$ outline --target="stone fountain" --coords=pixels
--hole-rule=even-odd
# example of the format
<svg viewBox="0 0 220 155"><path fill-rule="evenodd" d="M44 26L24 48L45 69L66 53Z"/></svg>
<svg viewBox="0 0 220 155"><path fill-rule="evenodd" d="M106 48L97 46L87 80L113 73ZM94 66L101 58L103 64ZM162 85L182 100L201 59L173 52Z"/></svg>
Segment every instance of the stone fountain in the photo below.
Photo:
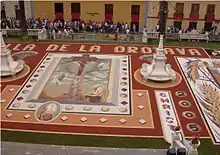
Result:
<svg viewBox="0 0 220 155"><path fill-rule="evenodd" d="M14 61L12 57L11 52L8 48L7 50L2 34L2 32L0 32L1 42L0 47L1 45L0 49L1 48L0 54L1 64L0 71L1 69L1 77L6 76L14 76L24 68L24 64L23 61Z"/></svg>
<svg viewBox="0 0 220 155"><path fill-rule="evenodd" d="M170 64L166 64L167 57L165 56L163 44L163 35L160 35L160 39L158 49L157 47L156 52L153 56L153 60L151 64L146 63L142 64L142 66L140 72L143 77L144 81L150 80L160 82L172 81L176 80L176 72L172 69Z"/></svg>

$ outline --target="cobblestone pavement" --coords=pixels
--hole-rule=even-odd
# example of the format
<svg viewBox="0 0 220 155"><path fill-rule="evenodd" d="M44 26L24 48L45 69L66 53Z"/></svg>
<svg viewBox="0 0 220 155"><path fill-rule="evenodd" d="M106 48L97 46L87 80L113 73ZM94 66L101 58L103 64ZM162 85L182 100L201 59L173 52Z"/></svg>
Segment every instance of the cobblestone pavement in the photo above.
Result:
<svg viewBox="0 0 220 155"><path fill-rule="evenodd" d="M136 149L116 148L102 148L88 147L68 146L45 145L41 144L36 144L9 142L2 142L1 149L1 151L2 155L164 155L166 154L166 150L160 149Z"/></svg>

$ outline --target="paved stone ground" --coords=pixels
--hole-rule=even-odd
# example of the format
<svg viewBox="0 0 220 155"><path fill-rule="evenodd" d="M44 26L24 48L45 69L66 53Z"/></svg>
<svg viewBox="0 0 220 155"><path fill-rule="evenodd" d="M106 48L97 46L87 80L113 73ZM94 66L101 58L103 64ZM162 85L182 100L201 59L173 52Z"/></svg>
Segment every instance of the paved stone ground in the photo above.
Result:
<svg viewBox="0 0 220 155"><path fill-rule="evenodd" d="M9 142L2 142L1 149L1 151L2 155L164 155L166 154L166 150L160 149L136 149L116 148L102 148L86 147L68 146L64 146L48 145L23 143Z"/></svg>

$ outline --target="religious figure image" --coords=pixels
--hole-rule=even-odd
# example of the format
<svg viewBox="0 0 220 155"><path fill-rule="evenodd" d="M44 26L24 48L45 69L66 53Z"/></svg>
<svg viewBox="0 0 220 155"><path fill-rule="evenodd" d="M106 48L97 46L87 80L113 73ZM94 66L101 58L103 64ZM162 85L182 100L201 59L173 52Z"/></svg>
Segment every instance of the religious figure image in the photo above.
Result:
<svg viewBox="0 0 220 155"><path fill-rule="evenodd" d="M46 84L38 98L45 101L51 100L57 101L61 103L67 103L67 102L71 104L73 102L77 104L87 103L100 104L107 101L108 96L109 78L111 66L111 59L99 59L91 55L86 54L82 54L82 56L78 56L66 57L62 58L60 62L58 63L56 68L51 75L49 80Z"/></svg>
<svg viewBox="0 0 220 155"><path fill-rule="evenodd" d="M59 103L55 102L48 102L46 103L39 107L40 108L36 110L36 115L38 120L45 121L49 121L53 119L58 116L58 115L60 112L60 108Z"/></svg>

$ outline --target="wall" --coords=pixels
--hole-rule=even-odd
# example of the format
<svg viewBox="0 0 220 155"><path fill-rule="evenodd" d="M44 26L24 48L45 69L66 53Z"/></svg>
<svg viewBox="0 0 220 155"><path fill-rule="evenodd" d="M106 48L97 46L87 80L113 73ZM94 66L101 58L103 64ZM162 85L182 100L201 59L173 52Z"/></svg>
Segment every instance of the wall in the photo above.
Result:
<svg viewBox="0 0 220 155"><path fill-rule="evenodd" d="M208 2L201 2L193 1L195 2L186 1L188 2L184 2L184 18L182 21L182 27L183 29L187 29L189 26L189 22L190 22L189 18L191 11L191 5L194 4L200 4L200 8L199 12L200 16L199 20L197 22L197 29L202 29L204 28L205 20L205 16L208 3L209 4L215 4L215 19L220 19L220 2L206 1ZM159 19L158 16L159 7L158 2L152 1L149 2L148 15L148 29L153 28L155 29L157 23ZM174 25L174 22L173 15L175 12L175 6L176 2L169 2L169 10L168 14L167 25L165 26L169 26ZM181 4L181 1L180 2Z"/></svg>
<svg viewBox="0 0 220 155"><path fill-rule="evenodd" d="M39 18L37 17L44 18L48 18L49 20L53 20L55 18L54 7L54 2L50 1L33 1L34 14L34 18Z"/></svg>
<svg viewBox="0 0 220 155"><path fill-rule="evenodd" d="M96 2L98 1L72 1L75 3L81 3L81 19L82 19L87 22L90 20L99 21L104 21L105 17L105 4L113 4L113 21L116 22L120 21L121 22L126 22L130 25L131 19L131 6L134 5L140 5L140 16L139 23L140 27L143 27L144 25L145 2L128 2L102 1ZM62 2L64 7L64 19L67 20L71 20L71 1L33 1L34 9L34 14L35 18L40 17L44 17L45 19L45 13L47 13L47 18L51 20L55 19L54 4L56 2ZM98 15L91 16L89 13L98 13ZM44 6L44 11L42 11L42 6Z"/></svg>

